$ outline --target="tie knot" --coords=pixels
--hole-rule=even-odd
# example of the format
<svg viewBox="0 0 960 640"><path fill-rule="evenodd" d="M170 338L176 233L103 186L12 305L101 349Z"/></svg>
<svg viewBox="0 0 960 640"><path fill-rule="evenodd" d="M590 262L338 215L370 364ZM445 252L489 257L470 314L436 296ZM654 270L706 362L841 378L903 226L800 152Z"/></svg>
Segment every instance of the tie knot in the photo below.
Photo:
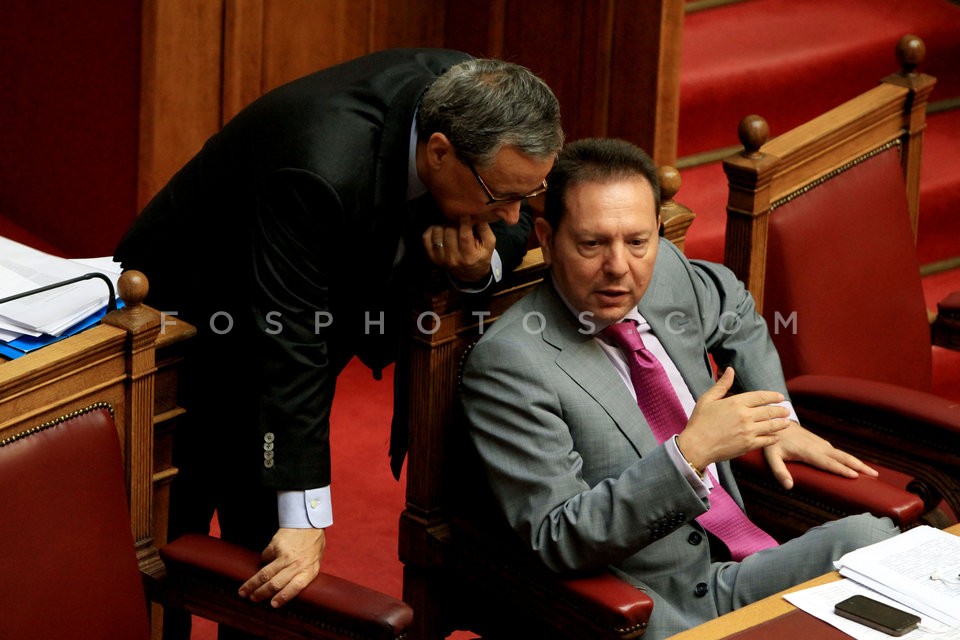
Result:
<svg viewBox="0 0 960 640"><path fill-rule="evenodd" d="M645 348L638 331L637 322L634 320L626 320L621 322L613 324L604 329L602 333L613 341L624 351L638 351Z"/></svg>

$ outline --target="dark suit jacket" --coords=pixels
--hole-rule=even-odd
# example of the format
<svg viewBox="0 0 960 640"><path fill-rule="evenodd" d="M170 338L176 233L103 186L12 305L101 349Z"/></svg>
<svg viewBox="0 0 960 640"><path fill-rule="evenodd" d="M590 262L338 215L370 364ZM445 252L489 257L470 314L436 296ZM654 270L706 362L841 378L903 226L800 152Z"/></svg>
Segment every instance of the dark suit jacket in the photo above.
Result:
<svg viewBox="0 0 960 640"><path fill-rule="evenodd" d="M407 234L406 254L422 253L416 233L440 215L434 204L415 222L405 203L411 126L420 95L439 74L469 56L452 50L407 49L379 52L316 73L277 88L253 102L210 139L147 206L115 251L124 268L142 269L151 281L147 302L163 311L174 311L199 329L186 385L195 396L186 399L217 457L234 461L236 474L259 468L264 485L292 490L329 484L329 415L336 375L354 354L377 371L392 360L402 319L397 314L398 273L393 264L401 234ZM507 270L520 263L530 229L528 217L515 227L498 229L497 248Z"/></svg>

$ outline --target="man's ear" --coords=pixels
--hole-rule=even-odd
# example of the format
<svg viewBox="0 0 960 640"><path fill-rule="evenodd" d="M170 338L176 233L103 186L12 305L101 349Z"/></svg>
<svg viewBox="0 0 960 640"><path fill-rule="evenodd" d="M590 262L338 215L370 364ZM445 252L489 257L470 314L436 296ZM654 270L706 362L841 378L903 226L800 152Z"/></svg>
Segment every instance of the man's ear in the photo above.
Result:
<svg viewBox="0 0 960 640"><path fill-rule="evenodd" d="M537 216L534 221L534 230L543 254L545 264L550 265L552 260L552 253L553 231L552 226L541 216Z"/></svg>
<svg viewBox="0 0 960 640"><path fill-rule="evenodd" d="M439 132L435 132L431 134L426 143L426 160L429 167L433 170L439 169L445 161L455 157L453 146L445 135Z"/></svg>

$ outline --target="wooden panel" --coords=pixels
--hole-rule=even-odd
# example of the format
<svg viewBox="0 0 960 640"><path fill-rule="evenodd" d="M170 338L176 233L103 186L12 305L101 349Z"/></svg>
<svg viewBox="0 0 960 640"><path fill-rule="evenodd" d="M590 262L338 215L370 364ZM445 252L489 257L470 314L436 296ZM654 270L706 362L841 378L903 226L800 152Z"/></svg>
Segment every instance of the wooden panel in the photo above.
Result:
<svg viewBox="0 0 960 640"><path fill-rule="evenodd" d="M585 2L581 0L493 0L466 3L451 0L447 5L445 46L465 51L475 56L497 58L524 65L546 81L559 100L564 129L569 139L598 134L595 109L583 107L598 101L605 102L606 56L600 41L606 39L596 30L607 28L610 0ZM603 71L598 73L597 65L603 65Z"/></svg>
<svg viewBox="0 0 960 640"><path fill-rule="evenodd" d="M372 0L368 48L370 52L395 47L444 47L445 0Z"/></svg>
<svg viewBox="0 0 960 640"><path fill-rule="evenodd" d="M617 5L614 27L610 67L609 124L606 134L628 140L645 149L658 166L675 165L679 111L679 79L684 9L682 0L650 0L643 2L629 2L620 0Z"/></svg>
<svg viewBox="0 0 960 640"><path fill-rule="evenodd" d="M263 0L226 0L224 15L223 76L222 99L222 122L225 123L261 94L261 83L263 59L263 20L264 4Z"/></svg>
<svg viewBox="0 0 960 640"><path fill-rule="evenodd" d="M546 81L560 101L562 121L567 136L572 139L593 134L591 109L583 107L591 103L597 78L605 78L606 72L597 74L597 69L584 67L581 56L594 53L597 34L586 33L583 22L584 15L595 15L607 8L608 2L586 2L579 0L566 0L559 2L548 0L511 0L507 5L505 16L503 58L524 65Z"/></svg>
<svg viewBox="0 0 960 640"><path fill-rule="evenodd" d="M281 84L313 72L368 53L368 40L371 0L328 0L321 2L310 0L265 0L263 15L263 71L261 90L266 91Z"/></svg>
<svg viewBox="0 0 960 640"><path fill-rule="evenodd" d="M504 18L507 0L491 0L471 2L464 2L460 0L447 0L445 17L444 46L464 51L474 56L498 58L503 57L504 33Z"/></svg>
<svg viewBox="0 0 960 640"><path fill-rule="evenodd" d="M141 85L140 164L138 187L138 209L143 207L167 181L202 145L207 138L219 129L221 118L221 60L223 29L223 0L144 0Z"/></svg>
<svg viewBox="0 0 960 640"><path fill-rule="evenodd" d="M446 45L475 55L501 58L527 66L545 80L560 100L564 129L569 140L592 136L622 137L648 150L658 165L675 164L679 96L679 61L683 19L683 0L654 0L643 2L624 0L492 0L466 3L450 0L447 5Z"/></svg>

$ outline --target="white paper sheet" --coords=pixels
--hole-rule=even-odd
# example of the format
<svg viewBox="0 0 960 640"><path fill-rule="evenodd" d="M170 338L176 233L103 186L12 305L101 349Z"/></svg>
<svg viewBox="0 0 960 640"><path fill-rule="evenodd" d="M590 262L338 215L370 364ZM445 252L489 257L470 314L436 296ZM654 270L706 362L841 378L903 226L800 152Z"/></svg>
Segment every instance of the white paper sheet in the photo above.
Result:
<svg viewBox="0 0 960 640"><path fill-rule="evenodd" d="M949 627L923 616L923 614L881 594L873 591L851 580L843 579L788 594L783 597L795 606L820 619L858 640L890 640L891 636L833 613L835 604L851 596L860 594L920 616L922 620L918 628L899 637L904 640L922 640L936 638L942 640L960 640L960 627Z"/></svg>
<svg viewBox="0 0 960 640"><path fill-rule="evenodd" d="M43 334L58 336L66 329L104 307L109 299L108 285L98 278L94 278L0 305L0 339L10 340L11 335L26 335L37 336ZM0 236L0 298L31 290L92 272L102 273L110 279L115 289L120 272L120 267L109 258L69 260L50 255Z"/></svg>

